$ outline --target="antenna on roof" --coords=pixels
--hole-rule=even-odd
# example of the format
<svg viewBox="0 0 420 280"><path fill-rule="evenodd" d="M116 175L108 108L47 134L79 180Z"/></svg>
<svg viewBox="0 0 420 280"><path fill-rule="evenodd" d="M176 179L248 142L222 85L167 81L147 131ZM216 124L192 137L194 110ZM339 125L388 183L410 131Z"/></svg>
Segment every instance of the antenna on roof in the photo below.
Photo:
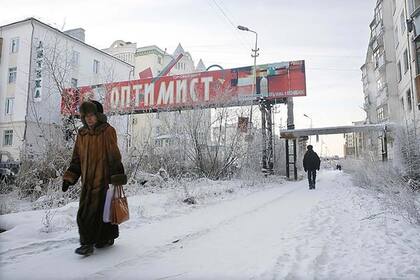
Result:
<svg viewBox="0 0 420 280"><path fill-rule="evenodd" d="M63 31L65 27L66 23L66 17L64 17L63 23L61 29L61 31Z"/></svg>

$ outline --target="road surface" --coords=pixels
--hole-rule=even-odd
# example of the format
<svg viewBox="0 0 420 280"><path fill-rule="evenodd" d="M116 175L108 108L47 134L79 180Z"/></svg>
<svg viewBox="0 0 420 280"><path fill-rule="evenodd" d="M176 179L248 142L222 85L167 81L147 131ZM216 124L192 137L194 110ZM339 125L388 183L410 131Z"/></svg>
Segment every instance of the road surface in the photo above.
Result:
<svg viewBox="0 0 420 280"><path fill-rule="evenodd" d="M85 258L72 254L77 244L77 235L74 231L28 244L23 244L1 251L0 275L2 279L193 279L370 279L385 277L420 278L420 229L388 214L371 192L353 186L349 176L337 171L324 171L318 177L317 190L308 190L306 181L280 184L230 200L192 209L188 212L158 220L140 226L121 228L121 236L114 247L95 251L95 255Z"/></svg>

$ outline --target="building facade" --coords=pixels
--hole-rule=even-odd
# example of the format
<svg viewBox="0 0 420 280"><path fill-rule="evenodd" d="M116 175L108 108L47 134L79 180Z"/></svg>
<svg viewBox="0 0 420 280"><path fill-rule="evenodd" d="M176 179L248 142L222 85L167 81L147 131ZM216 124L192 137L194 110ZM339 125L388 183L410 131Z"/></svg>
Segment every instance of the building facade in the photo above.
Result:
<svg viewBox="0 0 420 280"><path fill-rule="evenodd" d="M371 33L365 63L361 68L364 97L363 107L367 114L366 123L393 123L414 133L420 133L420 124L419 119L420 107L417 86L418 66L420 57L417 53L415 27L416 20L415 15L420 1L408 0L378 0L374 12L374 17L370 25ZM372 133L365 135L364 145L374 158L380 159L384 150L388 150L389 157L392 157L395 135L391 135L385 140L383 136Z"/></svg>
<svg viewBox="0 0 420 280"><path fill-rule="evenodd" d="M80 28L63 32L34 18L29 18L24 20L6 25L0 27L0 123L1 145L1 160L19 161L22 155L32 156L43 152L48 144L52 142L58 143L63 142L61 108L61 95L62 89L66 88L97 84L128 79L134 66L89 45L84 42L84 30Z"/></svg>

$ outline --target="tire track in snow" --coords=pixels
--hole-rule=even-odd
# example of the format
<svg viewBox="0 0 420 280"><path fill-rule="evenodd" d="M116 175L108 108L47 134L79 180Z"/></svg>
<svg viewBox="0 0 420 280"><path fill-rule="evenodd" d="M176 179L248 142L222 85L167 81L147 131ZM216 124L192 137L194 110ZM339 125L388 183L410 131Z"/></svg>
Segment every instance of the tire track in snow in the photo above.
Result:
<svg viewBox="0 0 420 280"><path fill-rule="evenodd" d="M69 239L57 240L48 240L41 242L36 242L27 244L27 245L16 248L13 248L0 253L0 265L3 265L13 263L18 259L22 257L25 257L34 255L63 247L67 245L73 244L78 242L80 240L77 238L67 238Z"/></svg>
<svg viewBox="0 0 420 280"><path fill-rule="evenodd" d="M112 271L118 268L134 264L140 260L144 260L151 259L155 258L155 256L166 253L172 250L179 248L179 244L183 242L190 242L198 239L206 235L223 227L233 223L237 220L245 216L261 211L267 207L278 202L278 201L291 194L300 190L302 190L295 184L293 184L293 189L282 194L266 202L225 220L224 220L212 227L207 227L201 230L188 234L174 237L174 240L179 240L178 242L164 245L158 246L151 250L149 250L142 254L139 254L129 259L124 260L116 264L91 274L84 279L100 278L104 277L108 271Z"/></svg>

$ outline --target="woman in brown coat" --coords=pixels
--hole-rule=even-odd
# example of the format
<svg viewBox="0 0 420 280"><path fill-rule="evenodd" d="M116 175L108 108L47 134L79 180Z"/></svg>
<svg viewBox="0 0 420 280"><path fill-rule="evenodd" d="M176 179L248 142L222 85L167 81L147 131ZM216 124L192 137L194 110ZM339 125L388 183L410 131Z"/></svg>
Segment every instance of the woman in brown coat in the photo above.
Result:
<svg viewBox="0 0 420 280"><path fill-rule="evenodd" d="M81 247L77 248L75 253L83 255L88 255L93 253L93 245L97 248L113 245L114 241L119 235L118 225L103 222L103 214L106 195L109 184L116 186L126 184L127 180L121 160L121 155L117 143L117 138L115 129L107 123L107 119L103 112L103 107L98 101L86 101L81 104L79 109L83 126L78 132L71 161L70 166L63 176L63 184L62 189L65 193L70 186L75 184L81 176L82 187L77 218Z"/></svg>

